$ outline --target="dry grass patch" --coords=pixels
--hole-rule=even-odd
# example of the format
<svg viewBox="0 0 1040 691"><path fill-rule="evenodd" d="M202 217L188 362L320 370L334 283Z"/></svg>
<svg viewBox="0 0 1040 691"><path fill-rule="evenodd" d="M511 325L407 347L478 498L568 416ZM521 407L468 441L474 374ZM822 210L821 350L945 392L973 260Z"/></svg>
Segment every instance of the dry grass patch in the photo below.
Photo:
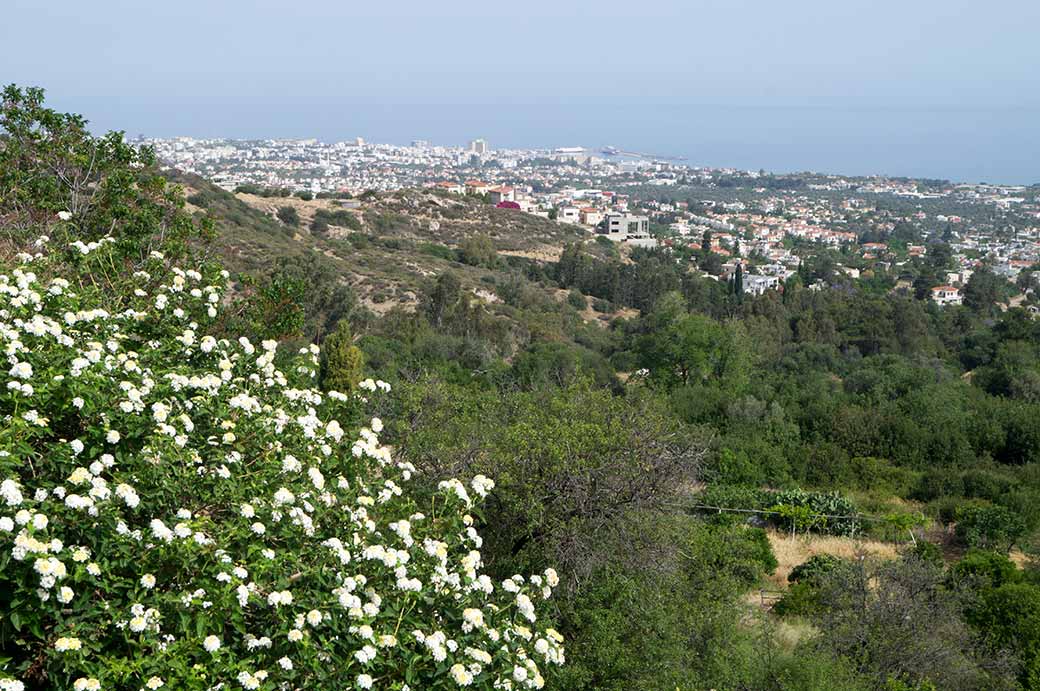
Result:
<svg viewBox="0 0 1040 691"><path fill-rule="evenodd" d="M235 193L236 197L250 206L274 218L279 208L287 206L292 207L296 210L300 218L300 228L308 228L315 217L316 210L323 209L334 211L340 208L333 200L319 199L314 199L307 201L294 196L286 197L264 197L247 193Z"/></svg>
<svg viewBox="0 0 1040 691"><path fill-rule="evenodd" d="M1015 547L1008 555L1009 559L1020 569L1024 569L1030 566L1033 561L1031 557Z"/></svg>
<svg viewBox="0 0 1040 691"><path fill-rule="evenodd" d="M779 588L787 588L787 577L793 569L813 556L820 554L827 554L846 559L852 559L862 555L885 559L894 559L899 555L898 545L875 540L834 536L808 535L800 535L793 537L786 533L768 530L768 538L779 565L775 572L768 579Z"/></svg>
<svg viewBox="0 0 1040 691"><path fill-rule="evenodd" d="M792 651L801 643L810 639L818 633L818 629L807 620L800 617L794 617L789 620L785 619L777 621L774 625L774 639L784 650Z"/></svg>
<svg viewBox="0 0 1040 691"><path fill-rule="evenodd" d="M529 259L544 262L554 262L558 261L562 252L562 247L541 246L537 248L529 250L498 250L498 254L504 256L510 256Z"/></svg>

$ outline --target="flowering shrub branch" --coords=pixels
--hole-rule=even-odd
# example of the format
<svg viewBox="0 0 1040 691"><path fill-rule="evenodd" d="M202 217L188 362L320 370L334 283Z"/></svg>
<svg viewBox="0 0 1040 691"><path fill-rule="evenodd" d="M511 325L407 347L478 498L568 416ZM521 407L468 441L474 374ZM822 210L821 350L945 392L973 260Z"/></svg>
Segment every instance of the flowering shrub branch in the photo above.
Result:
<svg viewBox="0 0 1040 691"><path fill-rule="evenodd" d="M0 337L6 382L0 393L0 637L1 691L26 688L119 689L518 689L543 687L546 667L564 663L561 636L539 624L539 609L557 583L555 571L493 583L482 571L481 541L472 516L495 483L483 476L442 482L435 496L421 498L408 488L415 469L380 443L381 420L341 427L367 400L390 389L384 382L364 380L355 395L317 391L312 384L319 363L317 347L302 350L282 371L276 343L204 336L219 310L227 273L180 270L155 252L116 302L53 259L61 253L42 244L0 277ZM111 244L102 241L74 248L81 273L110 260Z"/></svg>

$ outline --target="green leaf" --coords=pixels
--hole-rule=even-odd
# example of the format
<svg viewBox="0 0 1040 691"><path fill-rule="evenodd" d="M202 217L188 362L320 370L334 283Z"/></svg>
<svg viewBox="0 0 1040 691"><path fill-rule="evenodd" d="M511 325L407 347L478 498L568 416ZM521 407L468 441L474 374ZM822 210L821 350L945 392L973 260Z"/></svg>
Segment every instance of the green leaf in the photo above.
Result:
<svg viewBox="0 0 1040 691"><path fill-rule="evenodd" d="M34 620L30 625L30 630L35 636L41 640L45 640L46 636L39 620Z"/></svg>

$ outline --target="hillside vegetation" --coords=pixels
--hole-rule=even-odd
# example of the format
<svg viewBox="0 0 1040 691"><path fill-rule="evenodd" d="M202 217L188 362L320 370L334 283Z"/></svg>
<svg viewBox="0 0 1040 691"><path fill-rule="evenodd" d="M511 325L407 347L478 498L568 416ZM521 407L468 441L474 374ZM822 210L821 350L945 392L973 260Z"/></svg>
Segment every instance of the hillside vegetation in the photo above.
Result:
<svg viewBox="0 0 1040 691"><path fill-rule="evenodd" d="M231 194L197 177L170 171L170 178L182 184L192 208L213 218L220 232L216 243L232 267L253 271L267 267L273 259L321 254L368 309L381 313L400 305L414 307L423 280L452 269L470 289L491 293L496 281L523 266L522 257L556 258L566 243L584 240L587 234L581 229L510 210L494 208L478 200L412 190L366 195L355 208L345 210L338 199L302 199L292 196L261 196L245 192ZM288 223L278 218L280 209L292 208L296 214Z"/></svg>
<svg viewBox="0 0 1040 691"><path fill-rule="evenodd" d="M619 252L564 225L422 191L361 195L359 208L342 209L336 201L230 193L159 167L117 137L92 138L77 118L46 110L41 93L7 90L0 123L1 334L10 363L0 403L4 508L0 509L0 671L32 688L281 688L666 690L834 691L1040 689L1040 577L1034 565L1040 517L1040 326L1027 312L981 301L945 309L851 278L811 291L822 264L811 261L779 292L744 297L678 263L667 251Z"/></svg>

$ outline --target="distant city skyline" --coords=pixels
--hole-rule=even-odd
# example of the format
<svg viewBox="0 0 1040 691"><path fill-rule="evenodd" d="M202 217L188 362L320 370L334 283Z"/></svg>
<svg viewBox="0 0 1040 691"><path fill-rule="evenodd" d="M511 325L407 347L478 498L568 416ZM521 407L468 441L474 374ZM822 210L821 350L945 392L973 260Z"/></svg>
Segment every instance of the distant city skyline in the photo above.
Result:
<svg viewBox="0 0 1040 691"><path fill-rule="evenodd" d="M399 108L371 106L352 110L344 122L319 119L315 126L266 131L249 124L237 131L218 128L188 131L142 132L151 137L187 136L238 139L271 138L316 138L326 141L352 141L359 135L367 142L407 145L420 138L433 146L450 146L468 149L473 139L485 139L490 149L548 149L570 146L597 148L607 146L661 156L680 156L687 165L789 173L806 171L850 175L877 175L948 179L956 182L1016 184L1040 184L1040 109L962 109L946 113L924 108L892 110L673 106L655 106L649 127L631 117L625 108L562 108L540 105L516 106L496 118L497 106L424 106L420 108L426 116L421 123L399 114ZM518 129L537 114L545 115L549 125L534 132Z"/></svg>
<svg viewBox="0 0 1040 691"><path fill-rule="evenodd" d="M205 2L193 0L147 8L126 0L41 5L31 0L8 0L0 33L0 80L45 87L53 107L85 114L95 127L156 136L362 138L404 144L416 139L461 146L478 137L498 146L525 148L605 144L687 157L692 165L934 177L973 182L1040 183L1040 42L1040 2L1009 0L985 6L966 0L836 3L826 0L778 3L761 0L647 0L639 4L602 0L591 13L585 3L538 0L508 7L465 0L449 5L392 0L358 9L333 0L306 0L287 10L272 0Z"/></svg>

